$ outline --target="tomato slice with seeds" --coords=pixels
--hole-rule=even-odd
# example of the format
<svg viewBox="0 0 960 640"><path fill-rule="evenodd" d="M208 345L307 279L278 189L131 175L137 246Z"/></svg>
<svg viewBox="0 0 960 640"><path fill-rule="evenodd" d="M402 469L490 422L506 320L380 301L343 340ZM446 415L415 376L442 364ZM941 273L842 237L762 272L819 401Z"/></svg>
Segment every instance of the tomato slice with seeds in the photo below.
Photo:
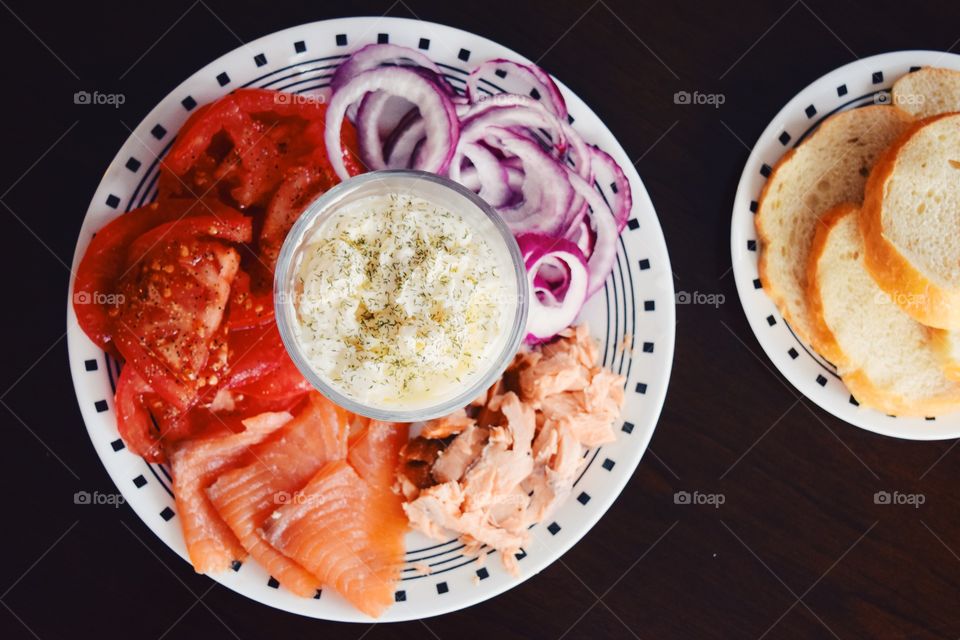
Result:
<svg viewBox="0 0 960 640"><path fill-rule="evenodd" d="M131 452L141 456L150 462L162 462L164 458L161 446L160 433L154 424L146 404L148 394L152 394L153 390L141 376L134 367L124 366L117 383L115 398L118 429L122 439Z"/></svg>
<svg viewBox="0 0 960 640"><path fill-rule="evenodd" d="M189 213L192 204L188 201L175 199L165 202L163 206L153 203L121 215L109 223L94 235L77 269L74 284L73 304L79 325L90 339L100 347L115 356L119 355L111 342L111 321L107 314L117 295L116 283L127 267L128 247L135 239L156 226L180 218Z"/></svg>
<svg viewBox="0 0 960 640"><path fill-rule="evenodd" d="M202 238L184 238L173 242L157 244L120 279L118 304L110 310L114 321L114 341L127 366L134 367L159 396L180 411L186 410L195 402L214 339L222 321L232 281L239 267L239 255L237 250L221 242Z"/></svg>

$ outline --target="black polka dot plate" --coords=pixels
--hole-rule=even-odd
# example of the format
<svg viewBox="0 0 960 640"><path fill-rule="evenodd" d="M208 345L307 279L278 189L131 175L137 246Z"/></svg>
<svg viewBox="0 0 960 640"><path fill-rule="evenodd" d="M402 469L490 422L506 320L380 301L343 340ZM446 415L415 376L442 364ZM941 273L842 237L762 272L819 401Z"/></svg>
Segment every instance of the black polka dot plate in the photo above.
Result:
<svg viewBox="0 0 960 640"><path fill-rule="evenodd" d="M833 415L857 427L892 437L915 440L950 439L960 437L960 413L934 418L895 417L861 407L845 387L834 366L795 335L763 288L758 275L758 255L761 248L758 243L754 222L758 199L771 169L782 155L805 139L824 120L837 112L874 104L890 104L890 88L898 78L922 66L936 66L960 69L960 55L930 51L903 51L878 55L857 60L827 74L806 87L777 114L756 143L748 159L737 190L732 217L731 242L732 261L738 293L749 323L766 354L785 378L805 396Z"/></svg>
<svg viewBox="0 0 960 640"><path fill-rule="evenodd" d="M609 152L625 170L635 199L628 226L621 237L617 262L603 290L594 296L581 314L600 343L604 364L627 377L627 398L622 418L616 425L617 442L587 452L572 496L550 519L533 527L531 544L520 555L521 577L510 576L493 555L481 563L462 554L463 546L455 539L436 541L411 532L407 539L406 565L392 605L381 621L417 619L463 608L497 595L539 572L577 542L609 508L639 463L657 423L667 389L674 348L674 295L668 253L653 205L627 154L592 110L562 84L574 126L586 140ZM347 54L368 43L388 42L416 48L437 61L452 84L462 90L467 73L477 64L496 57L525 61L524 57L485 38L449 27L413 20L389 18L354 18L305 24L255 40L207 65L171 92L135 129L105 173L86 214L76 248L75 267L95 231L115 217L151 201L156 196L158 159L168 150L180 126L195 108L242 86L264 87L325 97L332 72ZM79 328L71 306L67 306L70 364L79 403L91 440L110 475L136 513L177 554L186 557L168 468L146 462L127 451L118 435L112 397L119 366L89 341ZM316 599L302 599L284 590L252 560L212 578L239 593L270 606L316 618L346 621L368 620L331 590L323 590ZM503 89L503 79L491 76L481 85L492 94ZM596 185L609 198L612 185Z"/></svg>

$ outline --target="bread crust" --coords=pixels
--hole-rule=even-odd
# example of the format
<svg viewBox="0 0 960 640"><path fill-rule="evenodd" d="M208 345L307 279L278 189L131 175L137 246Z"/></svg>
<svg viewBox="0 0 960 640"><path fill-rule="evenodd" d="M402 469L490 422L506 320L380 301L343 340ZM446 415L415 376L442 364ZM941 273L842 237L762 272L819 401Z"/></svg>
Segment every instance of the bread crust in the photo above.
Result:
<svg viewBox="0 0 960 640"><path fill-rule="evenodd" d="M887 182L895 171L898 152L925 126L942 118L958 115L954 113L935 115L919 121L910 126L883 154L874 165L866 184L863 204L860 211L859 224L864 241L866 267L879 286L908 314L922 324L936 328L952 330L960 329L960 290L951 290L940 287L914 267L884 235L882 227L882 204Z"/></svg>
<svg viewBox="0 0 960 640"><path fill-rule="evenodd" d="M769 257L768 250L772 241L771 233L765 227L765 203L772 187L778 182L779 174L795 155L798 150L819 135L829 135L829 129L837 124L837 117L852 113L845 111L829 117L799 145L787 151L774 165L759 195L757 214L755 218L755 227L759 244L758 275L765 292L777 307L781 315L800 340L811 344L814 338L802 323L797 322L786 301L786 294L768 277L769 269L768 263ZM881 110L897 114L899 119L905 123L912 120L910 115L886 105L869 105L856 110L862 113L866 111ZM807 283L800 283L800 288L805 291ZM819 212L819 218L823 216L826 210Z"/></svg>
<svg viewBox="0 0 960 640"><path fill-rule="evenodd" d="M851 203L843 203L835 206L822 215L811 245L806 271L805 297L812 319L813 333L810 337L810 344L816 351L839 369L849 366L849 360L837 342L824 317L824 311L819 282L819 261L825 249L829 235L835 225L845 216L851 214L855 215L859 205Z"/></svg>

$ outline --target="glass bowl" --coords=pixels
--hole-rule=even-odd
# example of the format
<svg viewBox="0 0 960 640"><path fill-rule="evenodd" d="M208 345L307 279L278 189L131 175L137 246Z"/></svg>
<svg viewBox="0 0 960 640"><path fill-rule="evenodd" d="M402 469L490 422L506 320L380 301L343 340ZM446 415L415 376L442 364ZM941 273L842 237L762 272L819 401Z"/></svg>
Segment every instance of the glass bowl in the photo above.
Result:
<svg viewBox="0 0 960 640"><path fill-rule="evenodd" d="M497 212L474 193L461 185L434 174L404 170L386 170L366 173L345 181L323 194L308 206L291 229L282 247L275 270L274 293L277 323L285 347L298 369L315 388L334 403L354 413L384 421L415 422L446 415L469 404L487 390L502 374L517 352L524 337L529 303L529 289L524 261L514 237ZM499 338L503 348L484 363L485 369L474 371L460 392L412 407L369 404L349 396L312 367L300 343L300 323L297 313L297 274L313 232L343 208L364 197L398 194L414 196L458 214L488 245L502 262L512 265L513 278L505 277L504 282L513 285L502 303L510 306L504 314L503 331Z"/></svg>

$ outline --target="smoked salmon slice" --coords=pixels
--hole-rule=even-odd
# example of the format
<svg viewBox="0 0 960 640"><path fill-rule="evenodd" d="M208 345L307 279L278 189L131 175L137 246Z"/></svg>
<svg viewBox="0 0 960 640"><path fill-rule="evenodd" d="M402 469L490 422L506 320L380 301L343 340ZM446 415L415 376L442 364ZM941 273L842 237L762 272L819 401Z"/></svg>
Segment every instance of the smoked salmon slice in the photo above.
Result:
<svg viewBox="0 0 960 640"><path fill-rule="evenodd" d="M261 533L266 521L279 505L298 499L295 493L328 462L346 458L349 413L312 391L304 408L290 421L251 451L251 464L222 474L206 491L217 512L246 550L282 585L297 595L313 597L322 584L316 577L269 545Z"/></svg>
<svg viewBox="0 0 960 640"><path fill-rule="evenodd" d="M401 448L408 438L408 425L371 420L365 428L354 434L346 462L332 462L319 471L292 503L280 507L269 520L265 537L273 546L309 570L324 584L334 588L360 610L375 618L380 615L393 603L395 586L399 578L404 556L404 535L407 529L407 520L402 508L402 499L392 491Z"/></svg>
<svg viewBox="0 0 960 640"><path fill-rule="evenodd" d="M335 461L326 465L304 489L299 501L280 507L271 519L266 535L271 544L312 572L322 584L332 587L360 610L373 617L381 615L394 600L394 585L399 574L399 565L395 568L387 565L373 533L376 523L373 497L374 489L360 477L353 467L343 461Z"/></svg>
<svg viewBox="0 0 960 640"><path fill-rule="evenodd" d="M234 433L229 431L206 437L175 443L167 453L171 464L175 499L190 560L198 573L210 574L226 570L234 560L243 560L248 554L235 535L217 513L204 491L224 469L239 466L249 453L249 449L293 418L288 412L262 414L242 421L245 431Z"/></svg>

